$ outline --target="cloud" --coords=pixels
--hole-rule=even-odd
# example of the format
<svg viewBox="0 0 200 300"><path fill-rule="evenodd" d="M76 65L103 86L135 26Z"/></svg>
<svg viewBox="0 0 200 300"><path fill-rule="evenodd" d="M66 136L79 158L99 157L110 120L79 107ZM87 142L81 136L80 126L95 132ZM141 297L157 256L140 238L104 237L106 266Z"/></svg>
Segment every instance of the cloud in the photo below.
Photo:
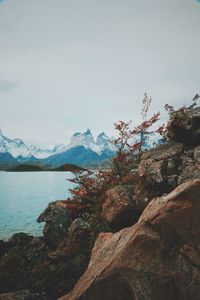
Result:
<svg viewBox="0 0 200 300"><path fill-rule="evenodd" d="M14 89L18 86L18 82L14 81L12 81L4 79L0 79L0 92L7 93Z"/></svg>

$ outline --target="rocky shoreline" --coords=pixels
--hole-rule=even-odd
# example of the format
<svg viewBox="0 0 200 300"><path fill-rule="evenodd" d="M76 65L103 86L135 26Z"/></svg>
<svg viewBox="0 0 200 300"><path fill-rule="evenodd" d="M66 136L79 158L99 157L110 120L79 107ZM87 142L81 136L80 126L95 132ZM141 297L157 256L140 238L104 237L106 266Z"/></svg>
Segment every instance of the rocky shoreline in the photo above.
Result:
<svg viewBox="0 0 200 300"><path fill-rule="evenodd" d="M0 241L0 299L55 299L59 298L73 300L77 299L94 300L138 300L199 299L200 289L200 141L200 108L191 110L190 114L181 124L174 120L168 125L168 132L171 139L168 143L146 152L142 155L140 163L134 171L137 177L133 184L121 184L110 187L104 192L99 201L100 211L98 217L87 207L82 207L78 210L69 209L73 204L70 200L58 201L49 204L48 208L38 217L38 222L45 222L43 237L34 237L21 233L13 235L9 241Z"/></svg>

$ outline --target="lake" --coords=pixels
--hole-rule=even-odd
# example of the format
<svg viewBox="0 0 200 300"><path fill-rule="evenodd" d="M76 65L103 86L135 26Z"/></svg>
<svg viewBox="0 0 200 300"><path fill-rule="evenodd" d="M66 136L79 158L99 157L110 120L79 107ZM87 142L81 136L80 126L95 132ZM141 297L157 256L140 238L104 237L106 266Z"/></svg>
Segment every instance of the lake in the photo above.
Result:
<svg viewBox="0 0 200 300"><path fill-rule="evenodd" d="M0 239L8 239L13 234L19 232L24 232L35 235L41 235L44 223L37 223L37 219L41 212L47 207L48 203L56 200L65 199L70 195L68 189L74 185L65 179L72 177L72 173L62 172L0 172Z"/></svg>

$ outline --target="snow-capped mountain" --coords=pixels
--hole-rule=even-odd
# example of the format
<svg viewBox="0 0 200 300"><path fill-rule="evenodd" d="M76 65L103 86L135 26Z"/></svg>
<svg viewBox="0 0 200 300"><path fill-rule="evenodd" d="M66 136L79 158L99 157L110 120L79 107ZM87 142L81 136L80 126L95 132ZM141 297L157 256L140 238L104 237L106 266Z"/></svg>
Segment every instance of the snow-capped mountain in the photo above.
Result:
<svg viewBox="0 0 200 300"><path fill-rule="evenodd" d="M101 151L97 144L95 143L94 138L90 130L91 129L87 129L86 131L82 133L80 132L76 132L71 138L70 143L67 147L66 150L72 148L79 146L82 146L86 148L86 149L90 149L95 152L98 153L102 152Z"/></svg>
<svg viewBox="0 0 200 300"><path fill-rule="evenodd" d="M29 148L33 156L39 159L43 159L48 157L54 154L65 151L66 147L64 144L59 144L53 147L48 148L44 148L38 147L34 145L29 145Z"/></svg>
<svg viewBox="0 0 200 300"><path fill-rule="evenodd" d="M113 138L108 137L103 131L102 133L101 133L97 136L97 140L96 143L101 150L101 152L108 151L115 152L116 150L116 148L112 142Z"/></svg>
<svg viewBox="0 0 200 300"><path fill-rule="evenodd" d="M78 146L82 146L86 148L86 149L90 149L96 153L100 155L106 150L115 151L114 148L113 144L110 142L110 138L103 132L98 135L96 141L95 141L90 129L87 129L86 131L82 133L80 132L76 132L72 137L70 143L66 148L65 150L67 150Z"/></svg>
<svg viewBox="0 0 200 300"><path fill-rule="evenodd" d="M84 132L77 132L72 135L69 145L60 144L47 148L42 148L35 145L28 145L24 143L21 139L13 139L6 137L0 130L0 164L4 164L8 165L16 163L23 162L35 162L57 166L60 164L68 163L72 163L80 165L95 164L105 160L112 156L115 152L113 145L109 141L109 137L103 132L97 136L97 139L95 140L89 128Z"/></svg>
<svg viewBox="0 0 200 300"><path fill-rule="evenodd" d="M103 132L97 136L97 139L95 140L90 130L91 129L87 129L84 133L78 132L74 133L68 145L62 149L62 151L49 157L45 159L45 163L50 164L57 166L66 163L71 163L76 164L80 166L85 166L95 164L99 164L103 161L108 160L112 156L113 156L115 152L114 147L109 141L109 137Z"/></svg>
<svg viewBox="0 0 200 300"><path fill-rule="evenodd" d="M9 165L16 164L20 162L26 162L48 164L48 165L57 166L67 163L76 164L80 166L84 166L100 164L107 160L115 154L116 149L110 138L103 132L98 135L95 140L89 128L84 132L77 132L72 135L69 145L61 144L56 145L53 147L45 148L38 147L35 145L27 145L20 139L11 139L7 137L0 130L0 165ZM147 136L145 139L144 149L149 149L153 147L155 143L162 143L161 136L154 133ZM136 143L141 138L136 136L131 143Z"/></svg>
<svg viewBox="0 0 200 300"><path fill-rule="evenodd" d="M2 131L0 129L0 153L9 153L11 156L19 161L29 160L34 157L33 156L30 150L22 140L18 138L12 139L9 138L3 135Z"/></svg>

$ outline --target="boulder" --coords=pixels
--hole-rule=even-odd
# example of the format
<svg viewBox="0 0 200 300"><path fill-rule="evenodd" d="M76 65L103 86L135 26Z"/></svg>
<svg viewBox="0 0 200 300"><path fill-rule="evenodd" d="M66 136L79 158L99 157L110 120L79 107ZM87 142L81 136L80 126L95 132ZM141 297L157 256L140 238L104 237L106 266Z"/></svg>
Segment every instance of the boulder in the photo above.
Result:
<svg viewBox="0 0 200 300"><path fill-rule="evenodd" d="M123 228L134 224L138 219L141 214L141 210L135 205L135 200L133 194L133 187L128 185L119 185L107 191L105 195L104 201L102 207L102 211L101 216L103 221L113 230L119 230Z"/></svg>
<svg viewBox="0 0 200 300"><path fill-rule="evenodd" d="M184 147L184 145L180 143L169 143L171 144L162 145L154 149L148 151L143 154L138 169L138 179L137 183L135 187L135 193L136 205L142 209L144 209L151 200L155 197L159 197L163 195L172 191L176 187L180 184L192 179L200 178L200 147Z"/></svg>
<svg viewBox="0 0 200 300"><path fill-rule="evenodd" d="M44 239L48 246L55 248L56 246L68 236L68 230L70 225L72 221L69 213L64 202L62 201L56 201L51 203L50 203L43 213L39 216L37 221L40 222L46 222L45 227L44 225L43 231Z"/></svg>
<svg viewBox="0 0 200 300"><path fill-rule="evenodd" d="M189 150L185 150L181 156L180 159L179 173L178 180L178 184L180 184L189 180L194 179L200 178L200 160L198 159L198 155L199 147Z"/></svg>
<svg viewBox="0 0 200 300"><path fill-rule="evenodd" d="M185 300L189 299L198 300L200 293L200 231L199 221L200 211L200 179L196 179L182 184L166 196L153 199L146 208L137 223L131 227L122 230L116 233L101 233L99 236L93 249L89 266L87 270L77 283L71 293L61 298L63 300L73 300L77 299L92 300L99 300L103 299L108 300L178 300Z"/></svg>
<svg viewBox="0 0 200 300"><path fill-rule="evenodd" d="M81 218L78 218L74 220L71 224L69 228L69 233L70 237L71 237L76 234L82 232L88 231L90 226L89 225L86 221Z"/></svg>
<svg viewBox="0 0 200 300"><path fill-rule="evenodd" d="M183 151L183 145L179 143L173 143L171 144L161 145L154 149L148 151L143 154L138 169L138 181L135 188L136 205L143 210L151 200L155 197L160 196L165 193L169 193L171 191L177 186L178 182L179 171L180 163L181 159L180 158Z"/></svg>
<svg viewBox="0 0 200 300"><path fill-rule="evenodd" d="M25 245L30 242L33 238L33 236L27 234L22 232L18 233L16 233L12 235L13 236L9 239L9 243L16 246Z"/></svg>
<svg viewBox="0 0 200 300"><path fill-rule="evenodd" d="M170 139L175 141L184 143L186 145L191 145L195 146L200 145L200 107L198 107L194 109L186 109L184 113L180 110L174 113L174 114L169 122L167 126L168 136Z"/></svg>
<svg viewBox="0 0 200 300"><path fill-rule="evenodd" d="M18 238L15 244L8 242L0 243L0 247L3 246L2 252L0 258L0 299L25 299L29 300L34 299L55 299L71 290L78 279L82 275L86 268L89 260L89 252L87 249L87 241L83 238L81 241L77 238L73 243L69 242L65 247L61 247L62 241L59 245L56 250L48 247L44 241L44 237L33 237L29 242L23 243L18 243ZM59 252L59 256L52 253L56 251ZM68 239L65 239L66 244Z"/></svg>

